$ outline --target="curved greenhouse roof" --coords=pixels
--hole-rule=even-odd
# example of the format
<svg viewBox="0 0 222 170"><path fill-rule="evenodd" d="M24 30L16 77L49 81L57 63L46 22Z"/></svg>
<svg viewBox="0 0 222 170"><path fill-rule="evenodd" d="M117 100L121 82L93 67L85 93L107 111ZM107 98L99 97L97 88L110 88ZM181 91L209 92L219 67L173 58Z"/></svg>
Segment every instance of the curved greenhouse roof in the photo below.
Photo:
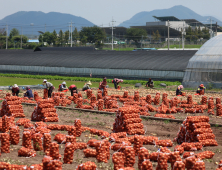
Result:
<svg viewBox="0 0 222 170"><path fill-rule="evenodd" d="M222 35L219 35L215 37L206 42L194 56L190 59L186 69L185 75L183 81L184 86L187 87L197 87L200 83L209 84L207 83L212 83L216 86L218 87L222 85Z"/></svg>

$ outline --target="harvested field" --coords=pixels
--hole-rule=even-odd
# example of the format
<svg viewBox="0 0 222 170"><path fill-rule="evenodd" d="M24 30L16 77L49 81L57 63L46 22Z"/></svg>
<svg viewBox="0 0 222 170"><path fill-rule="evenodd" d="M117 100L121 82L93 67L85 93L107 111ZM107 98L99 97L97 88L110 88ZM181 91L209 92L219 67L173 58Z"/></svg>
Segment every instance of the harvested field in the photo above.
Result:
<svg viewBox="0 0 222 170"><path fill-rule="evenodd" d="M80 119L82 126L105 131L112 134L113 124L115 121L116 115L104 114L100 114L81 111L71 110L65 108L63 109L57 109L57 113L59 117L59 122L45 122L48 126L49 124L70 125L74 125L75 119ZM182 123L174 123L167 121L158 121L146 119L142 119L142 124L144 125L145 135L143 136L152 136L157 137L161 140L170 139L172 142L177 135ZM43 151L37 151L36 157L28 158L22 157L18 157L18 151L22 146L22 134L24 127L20 125L20 140L18 145L10 145L10 153L2 153L0 158L0 162L9 162L13 164L20 164L29 166L33 164L40 164L45 154ZM210 159L203 159L206 169L215 169L219 166L217 165L222 158L222 127L211 127L216 138L218 146L211 146L205 147L204 146L202 150L192 151L196 154L205 151L211 151L216 154ZM98 163L95 157L86 158L82 150L77 149L74 152L73 164L63 164L62 168L66 170L76 169L78 165L88 161L96 162L97 169L113 169L112 156L116 151L111 150L110 152L111 156L108 163ZM172 114L178 119L184 120L188 116L194 116L201 115L210 116L210 123L215 123L222 124L221 117L213 115L209 115L205 109L204 113L193 113L195 114L187 113L180 113ZM76 142L82 142L86 143L92 139L101 140L101 136L93 135L88 131L84 131L81 136L76 138ZM139 91L140 97L146 97L147 94L151 94L151 97L154 98L157 91L152 89L150 90L134 90L130 89L129 96L133 96L135 91ZM23 106L24 113L26 118L31 120L31 115L34 110L34 106L27 106ZM143 145L143 147L147 148L150 153L157 152L160 147L154 144L152 145ZM68 135L68 132L64 130L51 130L51 135L52 139L59 133L63 134ZM196 96L191 91L186 95L192 95L194 102L200 103L202 96ZM109 90L107 95L123 95L124 91ZM63 163L65 144L59 144L59 152L62 156L62 161ZM175 97L174 92L168 91L160 91L162 100L162 93L167 93L169 99ZM207 98L214 97L214 104L217 96L222 98L222 96L218 94L210 93L212 94L206 94ZM173 141L173 146L167 148L171 151L174 151L174 147L179 144ZM138 158L136 155L136 162L133 167L138 170ZM156 169L158 163L156 161L152 161L153 169ZM187 96L177 97L181 100L187 100ZM39 96L43 97L43 91L38 91ZM86 92L81 92L84 99L86 99ZM6 92L2 91L2 96L0 97L5 97ZM93 94L97 95L97 90L93 90ZM74 107L77 105L72 103L69 107ZM156 112L148 112L152 115L156 115ZM168 163L168 169L172 169L170 163ZM122 103L118 101L119 106L122 106ZM159 105L151 105L157 108ZM15 121L19 120L19 118L15 118ZM214 109L216 115L216 106ZM69 95L68 91L65 95ZM32 121L31 123L33 124L36 122ZM132 136L131 134L126 137ZM95 148L87 146L89 148ZM163 102L161 100L160 104Z"/></svg>

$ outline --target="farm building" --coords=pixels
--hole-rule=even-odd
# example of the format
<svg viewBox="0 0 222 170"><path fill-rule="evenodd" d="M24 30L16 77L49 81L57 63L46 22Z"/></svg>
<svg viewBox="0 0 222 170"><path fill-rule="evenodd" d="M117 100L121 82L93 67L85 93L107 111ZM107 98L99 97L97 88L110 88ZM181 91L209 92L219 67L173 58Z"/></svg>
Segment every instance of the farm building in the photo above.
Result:
<svg viewBox="0 0 222 170"><path fill-rule="evenodd" d="M129 79L142 79L153 78L159 80L178 80L182 81L186 67L190 58L197 52L194 50L175 50L169 51L165 50L147 51L101 51L87 50L83 48L76 50L69 47L69 51L65 48L39 48L38 51L33 52L33 50L0 50L0 57L1 61L0 66L0 72L5 73L14 73L37 74L65 75L68 76L88 76L92 73L92 77L101 77L106 76L111 79L115 77Z"/></svg>
<svg viewBox="0 0 222 170"><path fill-rule="evenodd" d="M183 85L186 87L196 87L201 84L208 85L210 82L214 87L218 88L222 87L222 35L219 35L215 37L206 42L196 53L189 61L189 62L186 69L185 75L183 79Z"/></svg>

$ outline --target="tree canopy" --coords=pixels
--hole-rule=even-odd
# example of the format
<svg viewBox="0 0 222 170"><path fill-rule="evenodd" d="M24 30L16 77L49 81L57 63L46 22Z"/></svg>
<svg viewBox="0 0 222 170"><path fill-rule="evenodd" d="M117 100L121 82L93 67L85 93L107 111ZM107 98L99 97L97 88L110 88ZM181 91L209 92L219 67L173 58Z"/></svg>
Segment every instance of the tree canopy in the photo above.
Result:
<svg viewBox="0 0 222 170"><path fill-rule="evenodd" d="M136 44L138 44L138 40L139 41L143 38L141 37L146 37L147 35L147 33L145 29L135 28L128 28L126 31L126 36L125 36L128 40L132 40L135 41Z"/></svg>

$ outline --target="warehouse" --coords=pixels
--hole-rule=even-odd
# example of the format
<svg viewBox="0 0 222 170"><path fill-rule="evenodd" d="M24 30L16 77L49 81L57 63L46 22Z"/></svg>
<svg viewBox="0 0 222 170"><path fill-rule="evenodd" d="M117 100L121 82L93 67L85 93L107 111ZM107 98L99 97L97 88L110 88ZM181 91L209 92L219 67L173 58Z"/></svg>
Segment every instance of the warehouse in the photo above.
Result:
<svg viewBox="0 0 222 170"><path fill-rule="evenodd" d="M210 84L211 85L216 88L221 88L222 86L222 39L222 35L219 35L215 37L206 42L196 53L190 60L186 69L185 75L183 81L183 85L186 87L190 87L195 88L199 86L197 85L203 84L206 86Z"/></svg>
<svg viewBox="0 0 222 170"><path fill-rule="evenodd" d="M129 79L142 79L153 78L157 80L177 80L182 81L186 67L190 58L197 52L193 50L181 50L169 51L165 50L157 51L110 51L76 50L67 50L64 48L46 48L39 48L39 50L34 52L31 50L0 50L0 57L1 61L0 68L0 72L5 73L41 74L61 75L72 76L85 76L89 77L90 73L94 77L101 77L106 76L109 78L115 77Z"/></svg>

